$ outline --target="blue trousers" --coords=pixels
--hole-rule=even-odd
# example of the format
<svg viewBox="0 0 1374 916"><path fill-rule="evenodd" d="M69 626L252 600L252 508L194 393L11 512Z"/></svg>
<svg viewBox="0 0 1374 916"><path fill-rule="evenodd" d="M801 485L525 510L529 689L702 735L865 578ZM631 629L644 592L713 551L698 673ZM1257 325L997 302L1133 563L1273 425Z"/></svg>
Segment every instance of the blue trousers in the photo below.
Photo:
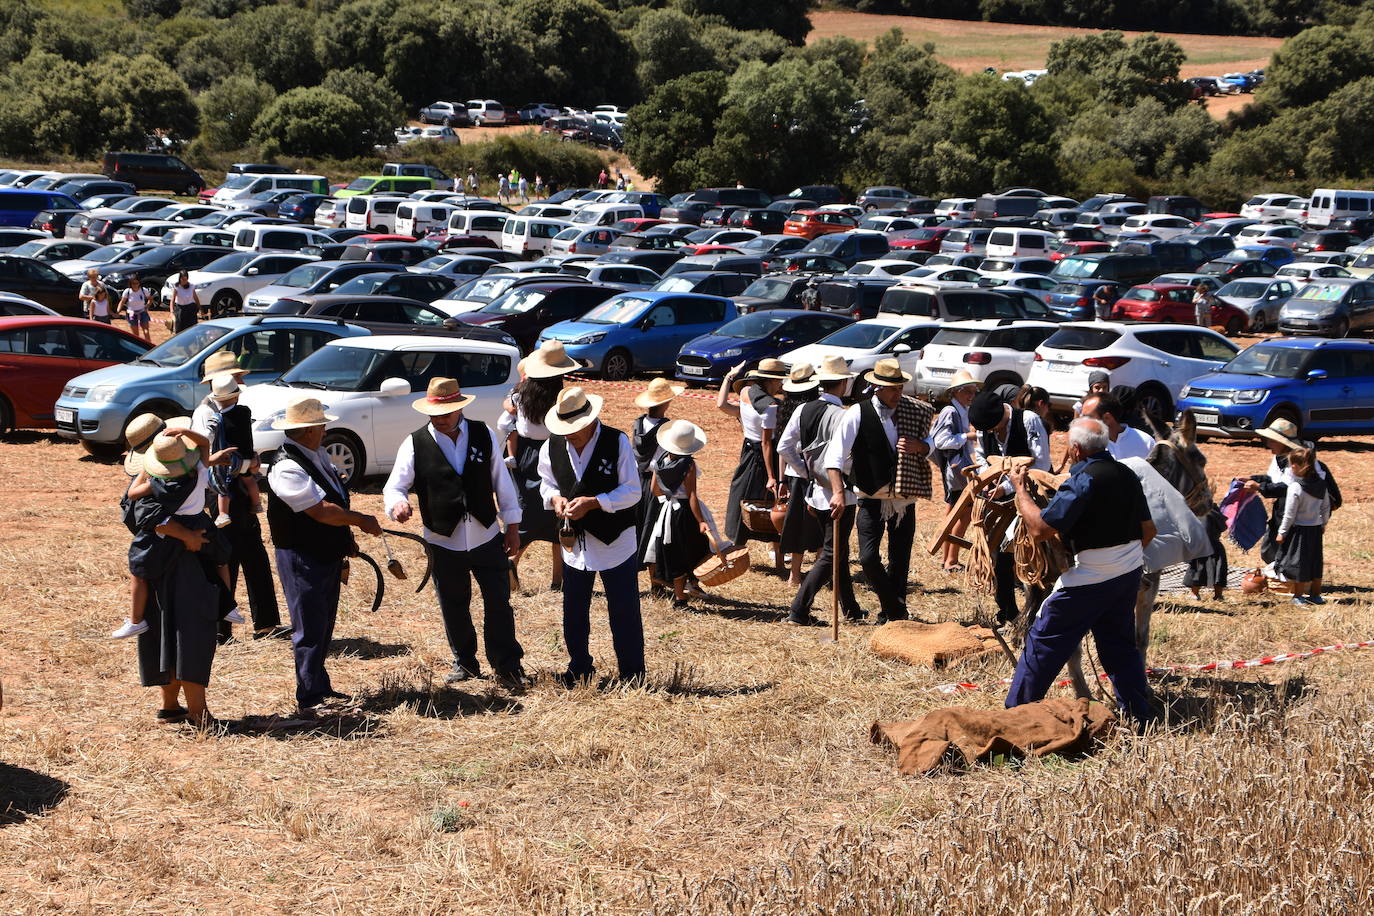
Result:
<svg viewBox="0 0 1374 916"><path fill-rule="evenodd" d="M638 585L638 571L639 559L637 553L620 565L599 573L606 598L612 641L617 660L619 675L624 679L644 674L644 642ZM578 678L593 675L595 669L589 649L591 599L597 572L577 569L565 564L563 584L563 632L569 655L568 673Z"/></svg>
<svg viewBox="0 0 1374 916"><path fill-rule="evenodd" d="M332 688L325 664L335 626L341 587L342 560L324 561L299 552L277 548L275 552L277 566L292 623L292 645L297 679L296 698L299 706L308 707L320 704Z"/></svg>
<svg viewBox="0 0 1374 916"><path fill-rule="evenodd" d="M1150 700L1151 692L1146 680L1143 658L1136 644L1134 608L1142 570L1137 569L1104 582L1055 590L1045 601L1030 628L1005 705L1009 708L1041 700L1085 635L1092 632L1101 662L1113 685L1119 704L1141 723L1151 719Z"/></svg>

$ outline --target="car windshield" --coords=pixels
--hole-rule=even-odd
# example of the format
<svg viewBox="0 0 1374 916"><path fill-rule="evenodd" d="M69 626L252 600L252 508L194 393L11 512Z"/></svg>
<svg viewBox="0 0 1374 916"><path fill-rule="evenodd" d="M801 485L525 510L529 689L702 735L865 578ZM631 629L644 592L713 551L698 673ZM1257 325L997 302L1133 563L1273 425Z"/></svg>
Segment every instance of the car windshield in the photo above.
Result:
<svg viewBox="0 0 1374 916"><path fill-rule="evenodd" d="M765 299L778 300L785 299L790 292L793 281L774 278L761 278L751 283L740 295Z"/></svg>
<svg viewBox="0 0 1374 916"><path fill-rule="evenodd" d="M1122 298L1138 301L1147 302L1152 302L1160 300L1162 296L1161 291L1147 287L1134 287L1127 292Z"/></svg>
<svg viewBox="0 0 1374 916"><path fill-rule="evenodd" d="M569 228L561 231L553 237L557 240L576 240L585 230L577 228Z"/></svg>
<svg viewBox="0 0 1374 916"><path fill-rule="evenodd" d="M1217 295L1223 297L1233 297L1243 299L1254 299L1262 297L1267 291L1269 285L1259 282L1242 280L1230 282L1217 291Z"/></svg>
<svg viewBox="0 0 1374 916"><path fill-rule="evenodd" d="M159 266L173 259L180 250L173 246L159 246L148 249L131 259L128 263L151 266Z"/></svg>
<svg viewBox="0 0 1374 916"><path fill-rule="evenodd" d="M348 184L346 190L359 191L368 189L375 183L375 179L367 177L358 177Z"/></svg>
<svg viewBox="0 0 1374 916"><path fill-rule="evenodd" d="M43 240L34 240L15 247L8 252L10 255L22 257L31 257L41 252L47 247Z"/></svg>
<svg viewBox="0 0 1374 916"><path fill-rule="evenodd" d="M367 348L340 346L325 346L314 352L284 374L275 384L290 385L337 391L360 391L375 374L376 369L391 355L389 351Z"/></svg>
<svg viewBox="0 0 1374 916"><path fill-rule="evenodd" d="M229 274L237 273L248 264L259 256L257 253L236 253L226 255L210 263L201 269L202 273Z"/></svg>
<svg viewBox="0 0 1374 916"><path fill-rule="evenodd" d="M882 324L870 324L863 321L839 329L819 341L816 347L840 347L861 350L873 350L880 346L900 330L897 326Z"/></svg>
<svg viewBox="0 0 1374 916"><path fill-rule="evenodd" d="M225 180L219 187L223 190L236 190L244 188L250 185L261 176L252 174L239 174L227 176Z"/></svg>
<svg viewBox="0 0 1374 916"><path fill-rule="evenodd" d="M313 285L330 272L333 268L325 265L311 264L295 268L276 281L274 285L292 288L307 288Z"/></svg>
<svg viewBox="0 0 1374 916"><path fill-rule="evenodd" d="M1258 344L1252 346L1241 352L1223 367L1221 371L1226 373L1283 378L1297 378L1302 374L1310 352L1304 349Z"/></svg>
<svg viewBox="0 0 1374 916"><path fill-rule="evenodd" d="M636 296L615 296L590 310L579 320L584 323L603 324L621 324L629 322L650 305L652 300Z"/></svg>
<svg viewBox="0 0 1374 916"><path fill-rule="evenodd" d="M780 241L761 236L742 241L733 246L746 251L758 251L767 252L772 250Z"/></svg>
<svg viewBox="0 0 1374 916"><path fill-rule="evenodd" d="M446 266L457 259L443 255L429 258L414 265L413 270L425 270L430 271L437 270Z"/></svg>
<svg viewBox="0 0 1374 916"><path fill-rule="evenodd" d="M95 262L105 262L129 251L135 244L128 242L97 247L83 256L83 260Z"/></svg>
<svg viewBox="0 0 1374 916"><path fill-rule="evenodd" d="M137 360L137 364L150 364L165 367L173 367L180 366L229 333L229 328L205 323L200 323L185 330L159 345Z"/></svg>
<svg viewBox="0 0 1374 916"><path fill-rule="evenodd" d="M1339 302L1350 288L1348 284L1312 282L1305 285L1295 294L1294 299L1316 301Z"/></svg>
<svg viewBox="0 0 1374 916"><path fill-rule="evenodd" d="M548 296L547 290L530 287L524 287L509 291L501 297L491 302L480 311L487 313L508 314L514 314L527 312L533 309Z"/></svg>
<svg viewBox="0 0 1374 916"><path fill-rule="evenodd" d="M691 292L695 290L697 281L679 276L665 278L657 282L653 287L655 291L678 292Z"/></svg>
<svg viewBox="0 0 1374 916"><path fill-rule="evenodd" d="M823 254L828 255L838 250L844 243L845 239L840 234L832 234L815 239L803 247L799 252L810 254Z"/></svg>
<svg viewBox="0 0 1374 916"><path fill-rule="evenodd" d="M987 339L989 332L975 329L958 329L946 328L938 331L930 341L930 345L947 345L965 347L975 347L980 345Z"/></svg>
<svg viewBox="0 0 1374 916"><path fill-rule="evenodd" d="M1097 260L1075 257L1068 257L1060 261L1054 272L1055 276L1076 278L1094 276L1098 266L1101 262Z"/></svg>
<svg viewBox="0 0 1374 916"><path fill-rule="evenodd" d="M717 336L748 339L762 338L767 336L790 318L786 315L778 315L771 311L764 311L735 319L727 323L714 332Z"/></svg>
<svg viewBox="0 0 1374 916"><path fill-rule="evenodd" d="M481 277L464 286L457 289L445 298L455 300L489 302L499 297L516 282L517 278L512 275Z"/></svg>
<svg viewBox="0 0 1374 916"><path fill-rule="evenodd" d="M1113 330L1084 327L1069 327L1058 330L1043 343L1046 348L1069 350L1100 350L1112 344L1120 338L1120 332Z"/></svg>
<svg viewBox="0 0 1374 916"><path fill-rule="evenodd" d="M370 295L375 293L391 275L387 273L379 274L364 274L350 279L332 290L332 294L345 295Z"/></svg>

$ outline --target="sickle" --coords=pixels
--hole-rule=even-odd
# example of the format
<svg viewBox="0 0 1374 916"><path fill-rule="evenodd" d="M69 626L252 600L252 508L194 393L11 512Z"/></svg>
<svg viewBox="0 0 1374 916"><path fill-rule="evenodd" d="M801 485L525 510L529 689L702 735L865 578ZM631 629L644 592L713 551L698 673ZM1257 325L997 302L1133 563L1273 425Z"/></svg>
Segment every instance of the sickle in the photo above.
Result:
<svg viewBox="0 0 1374 916"><path fill-rule="evenodd" d="M431 560L430 555L423 537L407 532L390 529L383 529L386 534L416 542L426 547L425 553L426 559L426 567L423 576L415 590L415 593L422 592L430 578L431 570Z"/></svg>

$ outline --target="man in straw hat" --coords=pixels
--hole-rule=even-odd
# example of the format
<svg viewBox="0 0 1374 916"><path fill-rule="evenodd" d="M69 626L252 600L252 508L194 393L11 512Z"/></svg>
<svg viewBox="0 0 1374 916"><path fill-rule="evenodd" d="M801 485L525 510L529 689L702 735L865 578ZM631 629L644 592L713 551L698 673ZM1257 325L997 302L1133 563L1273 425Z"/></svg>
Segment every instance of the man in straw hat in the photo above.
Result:
<svg viewBox="0 0 1374 916"><path fill-rule="evenodd" d="M644 675L643 631L637 577L636 508L642 494L634 453L626 435L599 422L603 399L576 386L562 390L544 420L551 435L539 454L540 489L545 502L564 525L560 535L565 573L563 588L563 629L570 660L564 679L569 684L590 679L596 671L588 648L592 591L596 575L600 574L607 604L611 634L621 680L636 679Z"/></svg>
<svg viewBox="0 0 1374 916"><path fill-rule="evenodd" d="M518 554L521 513L515 485L501 458L495 435L485 423L465 417L463 412L476 398L463 394L455 378L432 378L425 396L413 402L414 409L430 421L401 442L392 471L383 490L387 515L403 524L413 516L408 495L413 491L417 498L436 591L453 662L447 683L456 683L480 676L472 611L472 581L475 577L483 601L483 628L487 659L497 677L513 684L523 683L522 648L517 640L510 598L509 559Z"/></svg>
<svg viewBox="0 0 1374 916"><path fill-rule="evenodd" d="M822 587L831 584L834 576L834 564L838 563L839 601L849 619L862 619L863 612L854 595L849 559L849 541L855 518L854 496L841 485L836 490L824 465L824 457L844 412L843 400L854 377L842 356L826 355L812 377L820 388L819 398L794 412L783 432L779 445L780 454L788 466L807 481L804 504L821 519L822 538L816 561L803 579L789 610L788 622L797 625L820 625L810 614L815 597ZM831 502L838 492L839 502Z"/></svg>
<svg viewBox="0 0 1374 916"><path fill-rule="evenodd" d="M930 498L931 491L929 464L924 460L930 449L928 439L934 411L930 405L905 396L902 391L912 378L894 358L881 358L863 379L875 389L873 395L846 410L823 459L834 489L840 489L843 479L849 480L857 496L856 524L861 564L866 579L880 601L879 623L907 619L908 576L915 529L915 497ZM879 547L886 535L888 560L884 565ZM833 506L843 507L840 495L831 496ZM912 474L910 482L903 482L904 469Z"/></svg>
<svg viewBox="0 0 1374 916"><path fill-rule="evenodd" d="M952 507L968 482L963 470L974 465L978 433L970 426L968 409L982 384L965 369L960 369L954 375L946 391L950 403L939 412L932 426L930 439L932 460L942 472L945 504ZM959 561L959 546L950 539L944 545L943 563L944 571L952 573L964 570ZM968 526L966 521L950 533L960 538Z"/></svg>
<svg viewBox="0 0 1374 916"><path fill-rule="evenodd" d="M293 626L292 642L297 679L296 702L305 714L330 699L349 699L334 690L325 666L336 619L345 559L358 551L350 526L377 536L382 531L376 517L350 510L349 492L321 447L327 423L336 418L326 415L319 399L303 396L289 402L282 417L271 424L286 436L268 475L268 522L276 550L276 561Z"/></svg>

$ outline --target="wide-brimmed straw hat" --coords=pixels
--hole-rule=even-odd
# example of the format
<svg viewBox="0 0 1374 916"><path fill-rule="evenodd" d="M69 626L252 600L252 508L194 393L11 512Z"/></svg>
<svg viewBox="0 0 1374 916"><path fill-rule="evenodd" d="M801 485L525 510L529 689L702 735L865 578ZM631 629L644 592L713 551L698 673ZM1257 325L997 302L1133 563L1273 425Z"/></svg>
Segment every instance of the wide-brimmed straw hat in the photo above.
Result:
<svg viewBox="0 0 1374 916"><path fill-rule="evenodd" d="M686 386L671 384L666 378L658 377L652 380L644 391L637 395L634 402L640 408L649 409L669 402L686 390Z"/></svg>
<svg viewBox="0 0 1374 916"><path fill-rule="evenodd" d="M890 358L884 358L877 361L873 369L864 374L863 378L868 383L882 387L904 386L912 380L912 376L901 369L898 360Z"/></svg>
<svg viewBox="0 0 1374 916"><path fill-rule="evenodd" d="M208 356L203 366L203 374L202 383L210 384L215 375L225 372L230 372L239 377L247 374L247 370L243 369L238 366L237 358L234 353L226 349L222 349Z"/></svg>
<svg viewBox="0 0 1374 916"><path fill-rule="evenodd" d="M747 375L759 379L786 379L790 376L788 368L781 360L774 358L765 358Z"/></svg>
<svg viewBox="0 0 1374 916"><path fill-rule="evenodd" d="M216 401L227 401L238 397L241 391L238 381L239 375L233 372L225 371L212 376L210 383L211 387L210 398Z"/></svg>
<svg viewBox="0 0 1374 916"><path fill-rule="evenodd" d="M124 464L125 471L131 476L136 476L143 467L143 454L152 443L155 437L166 428L163 419L151 413L145 413L136 417L126 425L124 434L128 449Z"/></svg>
<svg viewBox="0 0 1374 916"><path fill-rule="evenodd" d="M1278 442L1294 449L1305 447L1305 443L1299 438L1299 430L1293 422L1284 418L1277 418L1266 427L1256 430L1256 434L1261 437Z"/></svg>
<svg viewBox="0 0 1374 916"><path fill-rule="evenodd" d="M816 373L817 382L829 382L849 380L855 378L855 373L850 370L849 362L841 356L830 354L822 357Z"/></svg>
<svg viewBox="0 0 1374 916"><path fill-rule="evenodd" d="M568 355L562 342L555 340L546 340L534 351L519 362L518 369L525 378L550 378L569 373L583 368L583 364Z"/></svg>
<svg viewBox="0 0 1374 916"><path fill-rule="evenodd" d="M161 478L177 478L193 472L200 459L199 453L188 445L182 437L168 436L163 432L154 437L151 444L142 456L142 467L149 475Z"/></svg>
<svg viewBox="0 0 1374 916"><path fill-rule="evenodd" d="M686 420L680 419L662 425L656 435L658 445L669 453L682 456L695 454L707 445L706 433L695 424Z"/></svg>
<svg viewBox="0 0 1374 916"><path fill-rule="evenodd" d="M325 414L322 404L317 398L303 397L291 401L287 406L283 417L272 422L272 428L278 430L292 430L324 425L329 422L336 421L337 417Z"/></svg>
<svg viewBox="0 0 1374 916"><path fill-rule="evenodd" d="M784 391L795 393L805 392L818 386L815 367L810 362L800 362L792 366L788 378L783 384Z"/></svg>
<svg viewBox="0 0 1374 916"><path fill-rule="evenodd" d="M553 434L563 436L571 435L585 428L595 422L601 411L603 400L600 396L584 392L582 388L575 386L561 390L555 404L545 415L545 425Z"/></svg>
<svg viewBox="0 0 1374 916"><path fill-rule="evenodd" d="M968 386L981 387L982 382L971 375L968 370L961 368L955 373L946 389L946 393L952 394L955 390Z"/></svg>
<svg viewBox="0 0 1374 916"><path fill-rule="evenodd" d="M475 396L462 394L458 383L454 378L436 378L429 381L426 396L412 402L413 408L423 414L430 416L440 416L459 411L475 401Z"/></svg>

